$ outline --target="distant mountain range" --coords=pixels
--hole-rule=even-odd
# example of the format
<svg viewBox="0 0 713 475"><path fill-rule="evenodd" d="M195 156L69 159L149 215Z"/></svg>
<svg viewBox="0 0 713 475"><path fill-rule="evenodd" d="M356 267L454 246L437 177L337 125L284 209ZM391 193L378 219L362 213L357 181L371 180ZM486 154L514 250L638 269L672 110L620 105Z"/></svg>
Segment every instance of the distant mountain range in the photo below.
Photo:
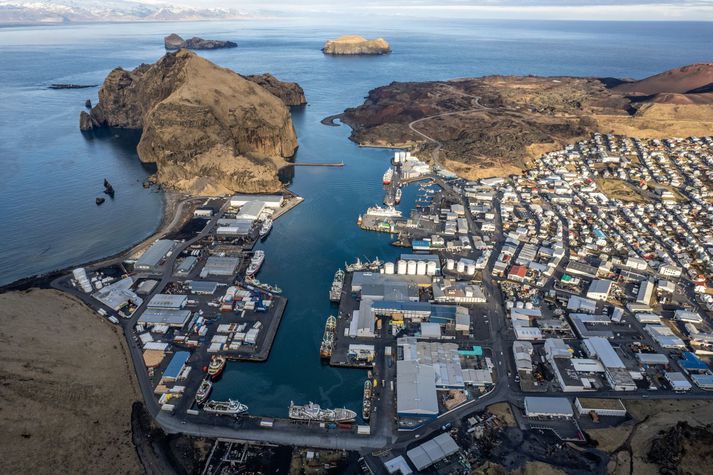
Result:
<svg viewBox="0 0 713 475"><path fill-rule="evenodd" d="M98 0L63 0L41 1L15 0L0 0L0 24L70 23L75 22L110 22L133 21L183 21L243 19L250 16L246 12L235 9L213 8L195 8L166 3L149 3L138 1Z"/></svg>

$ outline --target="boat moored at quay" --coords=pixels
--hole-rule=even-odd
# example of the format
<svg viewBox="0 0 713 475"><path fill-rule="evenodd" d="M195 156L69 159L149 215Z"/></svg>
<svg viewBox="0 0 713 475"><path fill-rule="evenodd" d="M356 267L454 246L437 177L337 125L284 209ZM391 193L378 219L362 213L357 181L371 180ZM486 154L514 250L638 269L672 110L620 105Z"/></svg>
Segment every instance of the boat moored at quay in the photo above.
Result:
<svg viewBox="0 0 713 475"><path fill-rule="evenodd" d="M317 404L310 402L308 404L300 406L291 402L289 409L289 418L295 420L309 421L326 422L353 422L357 416L356 412L345 408L329 409L323 409Z"/></svg>
<svg viewBox="0 0 713 475"><path fill-rule="evenodd" d="M248 412L248 406L236 400L229 399L226 401L218 401L212 400L205 404L203 408L204 411L209 413L221 415L232 415L236 416Z"/></svg>

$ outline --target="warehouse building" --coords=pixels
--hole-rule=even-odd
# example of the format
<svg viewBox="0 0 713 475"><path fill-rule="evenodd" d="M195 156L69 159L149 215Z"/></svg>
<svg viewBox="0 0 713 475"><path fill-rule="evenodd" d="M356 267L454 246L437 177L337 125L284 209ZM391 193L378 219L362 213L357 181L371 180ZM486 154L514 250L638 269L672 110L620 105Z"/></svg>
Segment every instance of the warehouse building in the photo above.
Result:
<svg viewBox="0 0 713 475"><path fill-rule="evenodd" d="M608 383L614 391L633 391L637 389L636 385L630 373L621 359L607 339L600 337L593 337L583 340L586 352L592 358L596 358L601 362L605 369L605 375Z"/></svg>
<svg viewBox="0 0 713 475"><path fill-rule="evenodd" d="M210 256L207 260L200 274L201 278L203 278L209 275L222 276L231 276L235 274L240 262L240 258L235 257L217 256Z"/></svg>
<svg viewBox="0 0 713 475"><path fill-rule="evenodd" d="M683 373L679 372L668 372L668 371L663 374L669 383L674 391L679 392L683 392L688 391L692 388L692 384L687 380Z"/></svg>
<svg viewBox="0 0 713 475"><path fill-rule="evenodd" d="M647 280L642 282L639 289L636 300L636 303L646 305L650 305L651 301L655 288L655 284L652 282Z"/></svg>
<svg viewBox="0 0 713 475"><path fill-rule="evenodd" d="M179 351L174 354L164 372L161 379L161 383L168 382L173 382L177 380L179 376L182 372L189 357L190 357L190 353L186 351Z"/></svg>
<svg viewBox="0 0 713 475"><path fill-rule="evenodd" d="M261 201L250 201L243 205L240 209L236 216L237 219L248 220L256 221L259 218L266 208L265 203Z"/></svg>
<svg viewBox="0 0 713 475"><path fill-rule="evenodd" d="M176 269L175 274L179 276L187 276L196 264L198 262L198 258L195 256L188 256L178 260Z"/></svg>
<svg viewBox="0 0 713 475"><path fill-rule="evenodd" d="M93 297L115 311L118 311L129 303L139 306L143 303L143 299L131 290L135 280L131 277L126 277L104 287L93 294Z"/></svg>
<svg viewBox="0 0 713 475"><path fill-rule="evenodd" d="M587 292L586 297L590 299L601 301L606 301L609 297L611 290L613 282L609 280L603 279L598 279L592 281Z"/></svg>
<svg viewBox="0 0 713 475"><path fill-rule="evenodd" d="M151 272L158 270L163 260L174 248L176 243L172 240L161 239L153 243L142 255L136 262L134 266L135 270Z"/></svg>
<svg viewBox="0 0 713 475"><path fill-rule="evenodd" d="M443 433L432 439L408 451L406 455L419 472L424 470L434 464L458 452L459 447L451 436L447 433Z"/></svg>
<svg viewBox="0 0 713 475"><path fill-rule="evenodd" d="M435 384L435 370L432 366L419 364L416 360L399 360L397 364L397 412L399 417L435 418L439 414L437 395Z"/></svg>
<svg viewBox="0 0 713 475"><path fill-rule="evenodd" d="M227 237L225 238L245 236L249 235L255 221L251 219L222 219L218 221L218 226L216 230L216 235L220 237Z"/></svg>
<svg viewBox="0 0 713 475"><path fill-rule="evenodd" d="M187 295L175 294L156 294L149 300L148 305L149 308L178 309L183 308L186 304L188 299Z"/></svg>
<svg viewBox="0 0 713 475"><path fill-rule="evenodd" d="M575 407L579 416L585 416L593 413L600 416L625 417L627 413L626 409L621 400L617 399L609 399L591 398L579 397L575 399Z"/></svg>
<svg viewBox="0 0 713 475"><path fill-rule="evenodd" d="M515 341L513 344L513 352L517 371L526 373L527 374L531 374L533 369L532 356L534 350L532 343L525 341Z"/></svg>
<svg viewBox="0 0 713 475"><path fill-rule="evenodd" d="M173 309L151 308L147 308L141 315L137 321L148 326L161 325L165 325L176 328L183 328L186 324L191 316L190 310Z"/></svg>
<svg viewBox="0 0 713 475"><path fill-rule="evenodd" d="M261 202L267 208L277 209L281 206L284 200L284 196L277 194L268 195L252 194L237 194L230 198L230 206L236 208L241 207L250 202Z"/></svg>
<svg viewBox="0 0 713 475"><path fill-rule="evenodd" d="M570 401L564 397L546 397L526 396L524 400L526 416L531 417L566 418L574 418L574 413Z"/></svg>

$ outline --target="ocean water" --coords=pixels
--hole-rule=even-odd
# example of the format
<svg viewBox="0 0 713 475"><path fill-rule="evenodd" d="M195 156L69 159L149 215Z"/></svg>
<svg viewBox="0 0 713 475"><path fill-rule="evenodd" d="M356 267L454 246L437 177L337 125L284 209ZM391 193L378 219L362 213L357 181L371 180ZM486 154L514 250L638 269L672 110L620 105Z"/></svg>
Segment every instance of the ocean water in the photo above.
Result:
<svg viewBox="0 0 713 475"><path fill-rule="evenodd" d="M325 319L337 310L328 303L328 291L335 269L358 256L394 259L400 251L388 245L389 236L358 231L356 215L382 199L380 180L391 154L388 150L359 148L348 140L349 129L320 125L321 118L361 103L369 89L395 81L419 81L491 74L579 75L641 78L680 65L711 60L709 45L713 44L713 29L706 23L555 22L410 20L406 18L331 20L326 26L313 19L219 23L174 23L0 28L0 283L114 254L153 232L160 221L163 203L161 194L142 189L141 182L151 171L140 164L135 152L136 134L109 134L101 138L85 138L78 129L78 116L87 97L95 102L98 88L75 90L48 90L50 82L97 84L116 66L132 68L143 62L153 62L164 53L162 39L168 33L238 41L239 48L199 53L220 65L247 74L270 72L281 79L300 82L310 104L292 113L300 144L297 161L345 161L345 168L296 168L291 189L305 198L305 202L277 221L263 247L268 254L259 279L281 286L290 301L268 363L232 363L215 389L215 397L237 397L259 415L284 416L290 400L359 409L365 371L333 369L319 362L318 350ZM328 57L319 52L324 39L353 32L369 36L384 36L392 43L393 54L376 57ZM93 198L100 196L104 176L115 185L116 198L97 208ZM404 194L403 209L412 205L416 191L410 187Z"/></svg>

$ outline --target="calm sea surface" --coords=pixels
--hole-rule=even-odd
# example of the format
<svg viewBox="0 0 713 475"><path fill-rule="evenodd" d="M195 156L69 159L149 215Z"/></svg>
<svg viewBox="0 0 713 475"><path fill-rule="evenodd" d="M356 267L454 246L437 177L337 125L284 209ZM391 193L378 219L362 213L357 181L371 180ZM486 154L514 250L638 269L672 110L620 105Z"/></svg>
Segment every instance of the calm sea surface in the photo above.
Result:
<svg viewBox="0 0 713 475"><path fill-rule="evenodd" d="M639 78L685 64L712 60L713 28L705 23L534 22L410 20L393 18L363 26L352 24L321 26L309 20L257 22L99 25L7 28L0 31L0 286L23 277L114 254L152 233L160 222L163 205L162 195L143 189L141 183L150 172L136 158L134 133L87 139L78 130L78 116L87 97L96 103L97 88L78 90L48 90L50 83L100 84L108 72L116 66L132 68L143 62L153 62L164 53L162 39L171 32L238 41L239 48L200 53L213 62L245 74L270 72L281 79L300 82L310 104L293 115L300 143L297 161L345 161L345 168L297 168L291 189L305 198L305 202L278 220L263 247L268 255L259 279L280 285L290 300L269 361L262 364L232 363L215 390L215 398L235 397L249 405L253 414L284 417L290 400L359 409L364 371L335 369L321 364L317 354L325 319L332 312L327 293L335 268L357 256L395 258L399 251L387 245L389 236L360 232L355 223L358 214L381 199L380 179L390 154L387 150L361 149L347 140L348 128L321 126L321 118L361 103L369 89L395 81L417 81L494 74L584 75ZM395 52L383 57L333 58L319 52L324 39L347 33L387 37ZM116 198L97 208L93 199L100 195L104 176L115 185ZM415 189L404 192L403 209L413 204Z"/></svg>

